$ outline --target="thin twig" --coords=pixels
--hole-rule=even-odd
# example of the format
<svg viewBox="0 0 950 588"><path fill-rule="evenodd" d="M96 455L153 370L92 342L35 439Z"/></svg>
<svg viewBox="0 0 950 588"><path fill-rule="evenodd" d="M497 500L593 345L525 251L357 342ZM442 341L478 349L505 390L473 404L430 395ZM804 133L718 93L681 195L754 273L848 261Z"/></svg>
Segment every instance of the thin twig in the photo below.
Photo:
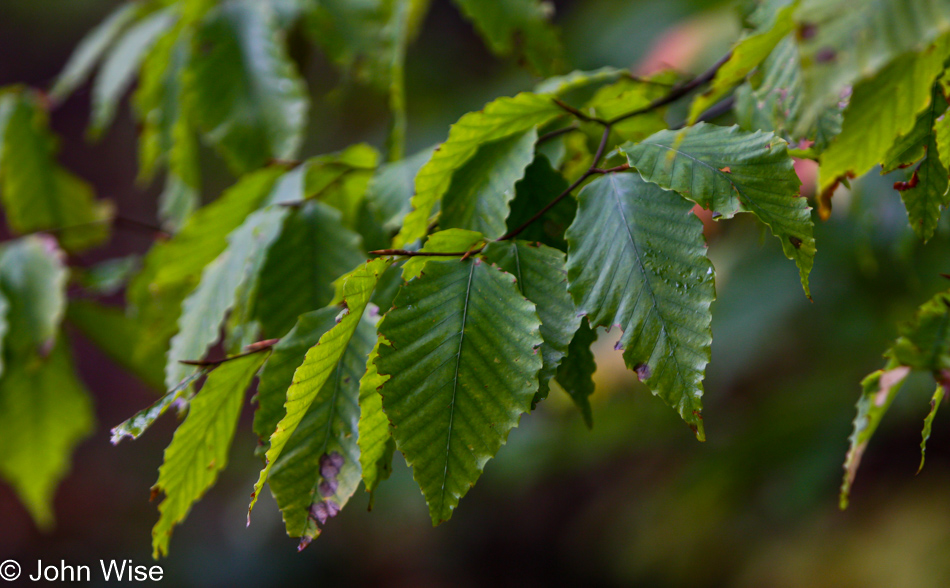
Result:
<svg viewBox="0 0 950 588"><path fill-rule="evenodd" d="M595 174L603 174L619 172L628 170L631 166L627 163L615 167L604 169L596 168L592 168L591 172Z"/></svg>
<svg viewBox="0 0 950 588"><path fill-rule="evenodd" d="M476 250L458 252L435 252L413 251L402 249L386 249L371 251L368 253L375 255L388 255L410 257L466 257L481 251L481 247Z"/></svg>
<svg viewBox="0 0 950 588"><path fill-rule="evenodd" d="M556 98L552 98L555 104L570 114L583 121L597 123L605 126L611 124L607 121L597 117L593 117L588 115Z"/></svg>
<svg viewBox="0 0 950 588"><path fill-rule="evenodd" d="M179 363L186 365L204 367L218 366L224 363L258 353L262 351L270 349L281 340L279 339L270 339L251 344L247 346L247 350L241 353L221 359L215 360L179 360Z"/></svg>
<svg viewBox="0 0 950 588"><path fill-rule="evenodd" d="M681 85L675 86L665 95L653 101L646 106L617 116L609 120L590 116L555 98L554 102L560 107L582 121L602 124L604 130L600 143L589 168L577 180L520 226L500 237L498 241L511 240L550 210L592 175L620 172L630 169L629 163L607 169L601 169L597 166L604 154L612 127L622 121L643 114L672 103L687 95L700 86L713 79L718 71L732 55L730 51L706 71ZM731 99L727 99L712 107L700 117L715 118L733 106ZM542 136L545 140L553 133L559 134L573 129L566 127Z"/></svg>
<svg viewBox="0 0 950 588"><path fill-rule="evenodd" d="M542 144L559 136L567 133L575 131L580 129L580 126L576 123L569 125L569 126L557 129L544 134L539 137L537 143Z"/></svg>
<svg viewBox="0 0 950 588"><path fill-rule="evenodd" d="M610 125L606 125L600 143L590 166L586 172L559 195L520 226L500 237L497 241L502 241L509 240L515 237L555 206L588 178L598 172L596 166L599 162L605 150L611 129Z"/></svg>
<svg viewBox="0 0 950 588"><path fill-rule="evenodd" d="M706 71L687 82L679 86L674 87L671 91L662 97L655 100L645 107L620 115L606 122L611 125L635 116L646 113L674 102L685 96L703 84L713 79L718 71L728 60L732 55L731 50Z"/></svg>

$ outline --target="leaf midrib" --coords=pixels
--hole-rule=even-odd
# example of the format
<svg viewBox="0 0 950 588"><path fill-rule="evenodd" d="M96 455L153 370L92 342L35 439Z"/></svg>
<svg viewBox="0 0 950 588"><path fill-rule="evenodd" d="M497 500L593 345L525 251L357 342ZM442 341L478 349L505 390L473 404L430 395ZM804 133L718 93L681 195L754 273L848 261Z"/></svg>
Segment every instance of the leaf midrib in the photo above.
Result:
<svg viewBox="0 0 950 588"><path fill-rule="evenodd" d="M448 427L444 470L442 484L440 490L440 502L439 515L441 520L444 507L445 493L450 456L451 441L453 428L455 406L457 397L462 348L464 339L472 282L477 263L472 262L464 300L459 344L458 351L456 355L456 366L453 384L453 388Z"/></svg>
<svg viewBox="0 0 950 588"><path fill-rule="evenodd" d="M613 186L613 192L622 223L634 253L635 258L644 279L644 285L648 290L653 303L654 312L660 323L660 327L671 348L670 355L677 367L676 373L680 375L682 371L677 354L677 345L674 337L670 336L666 321L663 315L659 310L659 306L656 295L649 278L634 237L630 228L630 224L624 211L623 204L619 196L620 190L614 183L614 177L609 178ZM651 353L651 357L659 342L658 338ZM644 363L649 363L650 357L644 359ZM656 372L653 376L657 376L660 372Z"/></svg>

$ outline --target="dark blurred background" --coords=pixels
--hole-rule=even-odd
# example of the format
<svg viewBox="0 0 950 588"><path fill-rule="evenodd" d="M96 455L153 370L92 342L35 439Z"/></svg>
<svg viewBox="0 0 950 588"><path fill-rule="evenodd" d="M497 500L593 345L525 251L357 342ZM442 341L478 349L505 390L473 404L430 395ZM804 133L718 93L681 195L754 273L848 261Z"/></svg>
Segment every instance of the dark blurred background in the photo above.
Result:
<svg viewBox="0 0 950 588"><path fill-rule="evenodd" d="M794 264L783 257L776 241L747 218L709 228L710 253L718 272L712 361L705 386L707 442L700 445L675 414L635 381L612 349L615 334L600 334L593 431L588 431L567 399L553 394L536 413L526 416L448 524L432 529L423 500L400 456L392 479L382 487L371 514L363 491L305 552L298 554L269 495L263 498L250 528L244 529L248 496L260 466L246 409L228 470L173 537L165 582L174 586L516 586L570 584L588 586L950 586L950 500L950 415L938 414L923 473L914 478L919 459L920 430L932 389L924 377L905 387L868 450L847 512L837 510L837 493L861 377L882 365L880 354L895 336L895 324L947 283L938 274L950 272L950 228L946 222L926 247L914 240L891 178L870 177L836 196L833 218L817 227L818 254L812 280L813 304L802 294ZM111 447L107 430L153 400L154 395L76 335L74 341L80 370L95 398L99 432L79 447L72 470L56 494L56 531L40 535L8 486L0 484L0 559L95 564L102 558L150 563L150 529L158 515L147 497L176 421L167 417L139 441ZM574 67L669 65L693 73L715 60L738 34L736 13L726 5L683 0L555 1L569 60ZM410 152L444 139L449 123L496 96L530 88L535 81L512 64L493 58L448 1L435 0L421 36L410 51L408 62ZM118 3L110 0L1 0L0 5L0 86L20 82L47 88L82 35ZM126 107L104 139L93 145L85 140L89 93L86 87L53 113L52 123L62 138L62 163L86 179L126 217L154 223L156 186L135 185L135 130ZM315 100L305 156L335 150L360 140L382 146L386 123L385 99L357 86L337 88L340 78L318 54L306 51L303 64ZM119 228L108 247L72 261L77 265L146 250L154 235ZM205 195L212 195L234 180L209 156Z"/></svg>

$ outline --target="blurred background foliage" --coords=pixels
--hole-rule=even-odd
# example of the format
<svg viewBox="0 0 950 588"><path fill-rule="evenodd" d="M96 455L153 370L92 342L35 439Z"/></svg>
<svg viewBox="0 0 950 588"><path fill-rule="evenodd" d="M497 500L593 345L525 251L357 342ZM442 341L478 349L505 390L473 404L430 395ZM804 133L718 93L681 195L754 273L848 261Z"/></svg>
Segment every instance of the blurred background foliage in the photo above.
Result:
<svg viewBox="0 0 950 588"><path fill-rule="evenodd" d="M574 584L589 586L945 586L950 584L950 507L945 489L950 478L950 428L939 414L923 472L915 479L921 426L932 385L912 381L895 403L865 459L847 512L837 510L837 491L861 377L882 365L880 355L896 335L895 325L946 284L939 274L950 271L950 227L945 216L934 239L923 246L912 234L892 179L872 174L836 198L832 219L818 225L812 304L800 292L795 267L763 245L768 238L749 218L708 226L711 256L718 272L712 361L705 386L707 443L699 445L678 417L636 381L613 348L615 333L599 334L593 430L588 430L565 396L557 395L525 418L451 522L432 529L421 497L401 459L370 513L362 492L312 547L297 555L268 492L250 531L243 528L248 492L259 468L247 409L236 439L231 467L176 535L176 554L163 563L168 584L177 586L296 585L496 586ZM150 527L156 515L147 493L176 422L168 418L136 444L108 445L108 428L150 402L154 394L80 340L75 353L80 372L95 395L99 431L78 449L71 473L57 491L57 529L40 535L9 487L0 485L0 558L94 563L101 558L148 560ZM723 53L739 31L735 9L722 3L684 0L554 1L569 64L580 69L612 65L648 72L665 65L697 73ZM535 81L516 65L495 59L447 1L436 0L407 59L409 153L444 139L449 123L495 97L531 87ZM0 3L0 86L18 81L46 88L82 35L119 3L109 0L5 0ZM53 129L63 137L61 163L93 184L128 218L154 219L157 188L136 185L135 132L126 105L111 130L93 146L85 141L90 95L86 87L52 115ZM322 55L307 50L295 56L302 64L314 102L304 156L328 152L362 140L383 146L387 121L386 98L339 76ZM109 245L72 260L78 266L147 249L153 236L119 228ZM206 197L233 181L217 158L205 157ZM806 190L815 181L803 165Z"/></svg>

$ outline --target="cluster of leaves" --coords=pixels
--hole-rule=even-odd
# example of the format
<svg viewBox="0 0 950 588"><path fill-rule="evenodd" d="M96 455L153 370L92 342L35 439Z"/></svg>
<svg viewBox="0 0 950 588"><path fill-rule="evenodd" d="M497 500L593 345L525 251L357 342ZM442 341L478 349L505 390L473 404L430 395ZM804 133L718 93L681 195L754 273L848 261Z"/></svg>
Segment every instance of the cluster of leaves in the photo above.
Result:
<svg viewBox="0 0 950 588"><path fill-rule="evenodd" d="M897 183L912 225L923 240L931 236L949 196L944 66L950 56L950 3L919 0L761 2L747 15L748 31L707 73L685 80L668 71L646 79L612 68L549 77L530 92L499 98L458 120L441 146L403 158L405 120L402 72L405 52L427 9L423 0L144 0L126 3L84 40L49 94L14 87L0 93L0 186L10 229L19 234L48 230L54 237L26 236L5 245L0 260L0 307L5 371L0 384L0 473L14 484L39 522L50 522L49 500L74 444L92 428L88 398L75 378L58 326L64 315L93 341L144 380L169 391L153 405L112 430L114 442L137 437L173 406L186 415L167 450L153 494L165 494L152 538L156 556L167 553L171 533L225 467L246 392L258 378L254 425L265 461L250 507L268 482L291 535L305 547L350 499L362 481L371 494L388 477L397 448L411 467L436 524L447 520L518 422L554 389L569 394L590 426L595 329L619 327L617 345L628 367L703 439L702 383L710 355L714 279L696 206L722 221L747 211L766 226L798 269L806 296L816 251L811 211L794 168L793 156L820 162L819 212L827 216L834 188L882 163L884 172L914 166L908 181ZM165 170L160 219L171 237L155 243L125 288L125 309L67 297L65 255L106 240L110 211L84 183L56 165L45 113L81 84L101 61L93 86L92 135L108 127L122 94L139 78L132 102L140 126L139 157L143 181ZM286 38L304 34L357 79L388 93L393 119L386 165L375 148L363 144L298 161L310 101ZM847 488L867 441L909 369L931 370L943 387L950 379L949 293L928 302L888 354L888 367L866 379L848 463ZM542 76L560 72L563 59L546 4L531 0L502 3L456 0L495 53L517 55ZM199 141L216 151L239 179L217 199L200 208ZM121 288L134 265L118 259L76 276L92 294ZM668 106L692 95L686 122L670 129ZM939 386L925 436L944 388ZM710 124L734 116L736 126ZM882 21L893 34L876 34Z"/></svg>

